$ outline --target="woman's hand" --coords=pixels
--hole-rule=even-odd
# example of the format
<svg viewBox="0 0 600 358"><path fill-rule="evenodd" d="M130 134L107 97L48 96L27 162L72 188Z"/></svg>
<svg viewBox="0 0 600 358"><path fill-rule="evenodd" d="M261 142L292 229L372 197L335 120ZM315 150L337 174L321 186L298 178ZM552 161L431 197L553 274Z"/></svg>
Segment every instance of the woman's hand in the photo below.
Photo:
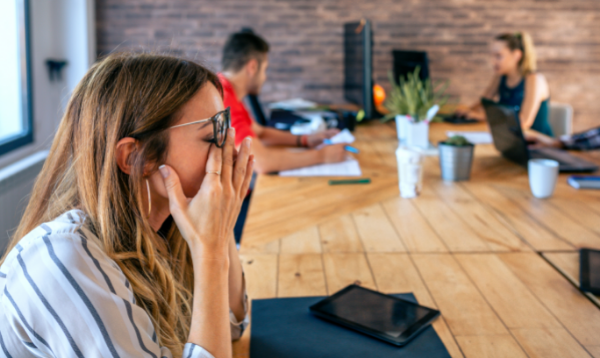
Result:
<svg viewBox="0 0 600 358"><path fill-rule="evenodd" d="M334 136L338 133L339 133L339 129L335 128L334 128L316 133L309 135L308 134L307 141L308 147L313 148L321 144L326 139L328 139Z"/></svg>
<svg viewBox="0 0 600 358"><path fill-rule="evenodd" d="M322 159L322 163L335 163L345 161L347 156L347 152L345 150L345 144L335 144L331 145L327 145L319 150Z"/></svg>
<svg viewBox="0 0 600 358"><path fill-rule="evenodd" d="M254 160L250 152L250 146L251 138L244 139L237 155L234 145L235 131L230 127L224 148L217 148L214 144L210 148L205 177L197 194L189 201L185 196L178 175L172 168L166 165L159 167L168 194L170 212L183 237L187 242L192 253L211 256L215 254L227 258L229 236L232 231L238 216L242 201L246 195L251 179Z"/></svg>
<svg viewBox="0 0 600 358"><path fill-rule="evenodd" d="M536 131L532 130L527 130L523 132L525 139L528 143L528 147L531 149L548 148L562 148L563 146L562 142L555 138L550 137Z"/></svg>
<svg viewBox="0 0 600 358"><path fill-rule="evenodd" d="M466 118L471 111L471 108L465 105L458 105L455 110L454 113L457 117Z"/></svg>
<svg viewBox="0 0 600 358"><path fill-rule="evenodd" d="M478 102L478 104L468 107L464 105L460 105L455 109L454 113L457 117L476 120L481 121L485 121L486 119L485 112L482 107Z"/></svg>

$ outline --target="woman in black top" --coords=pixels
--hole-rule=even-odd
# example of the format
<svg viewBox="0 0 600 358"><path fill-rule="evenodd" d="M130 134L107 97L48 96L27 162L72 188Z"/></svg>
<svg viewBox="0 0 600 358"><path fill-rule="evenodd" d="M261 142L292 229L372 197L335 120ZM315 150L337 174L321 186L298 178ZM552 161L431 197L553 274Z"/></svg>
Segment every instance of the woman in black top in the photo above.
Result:
<svg viewBox="0 0 600 358"><path fill-rule="evenodd" d="M529 34L522 32L502 34L496 37L492 45L492 61L495 74L490 83L482 95L482 97L492 100L497 100L499 104L515 107L523 129L533 129L548 136L554 136L549 123L549 101L550 97L548 84L543 74L536 72L536 57L532 39ZM481 120L486 119L481 102L477 103L471 106L457 111L458 115Z"/></svg>

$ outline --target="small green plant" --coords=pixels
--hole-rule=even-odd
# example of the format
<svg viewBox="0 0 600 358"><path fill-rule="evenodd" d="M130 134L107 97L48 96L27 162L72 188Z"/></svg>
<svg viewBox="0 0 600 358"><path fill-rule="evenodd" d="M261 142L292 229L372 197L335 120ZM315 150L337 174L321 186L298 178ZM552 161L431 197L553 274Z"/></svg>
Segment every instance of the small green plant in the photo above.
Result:
<svg viewBox="0 0 600 358"><path fill-rule="evenodd" d="M447 145L458 146L462 146L473 145L463 136L459 135L455 135L450 138L443 142L443 143Z"/></svg>
<svg viewBox="0 0 600 358"><path fill-rule="evenodd" d="M413 73L408 73L406 79L401 75L398 82L394 81L391 71L389 74L392 90L383 105L391 112L382 118L383 123L388 121L398 115L406 115L411 117L415 123L426 120L427 111L436 104L441 107L448 101L448 97L445 92L449 85L449 81L445 81L433 83L429 80L421 80L419 76L420 67L417 67ZM441 118L437 116L432 120L440 120Z"/></svg>

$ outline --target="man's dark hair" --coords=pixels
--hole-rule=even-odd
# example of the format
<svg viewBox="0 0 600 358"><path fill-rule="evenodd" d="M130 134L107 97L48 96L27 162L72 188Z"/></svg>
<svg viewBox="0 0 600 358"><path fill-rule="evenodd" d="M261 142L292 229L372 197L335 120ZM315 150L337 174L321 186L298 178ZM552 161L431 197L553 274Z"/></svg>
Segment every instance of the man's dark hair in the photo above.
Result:
<svg viewBox="0 0 600 358"><path fill-rule="evenodd" d="M262 38L249 29L244 29L237 33L231 34L227 40L223 49L223 54L221 63L223 72L227 70L237 72L252 59L256 59L261 64L264 54L268 53L269 49L269 44Z"/></svg>

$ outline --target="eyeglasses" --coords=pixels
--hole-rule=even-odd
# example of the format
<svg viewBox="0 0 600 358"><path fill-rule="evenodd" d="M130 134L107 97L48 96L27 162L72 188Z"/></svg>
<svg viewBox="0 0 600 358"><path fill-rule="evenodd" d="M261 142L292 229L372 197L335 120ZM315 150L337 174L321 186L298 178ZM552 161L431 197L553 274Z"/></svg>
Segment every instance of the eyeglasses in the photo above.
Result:
<svg viewBox="0 0 600 358"><path fill-rule="evenodd" d="M187 123L173 126L166 129L168 129L180 127L211 121L213 125L214 137L213 142L218 148L222 148L226 140L227 136L227 131L230 126L230 107L228 107L224 110L219 112L210 118Z"/></svg>

